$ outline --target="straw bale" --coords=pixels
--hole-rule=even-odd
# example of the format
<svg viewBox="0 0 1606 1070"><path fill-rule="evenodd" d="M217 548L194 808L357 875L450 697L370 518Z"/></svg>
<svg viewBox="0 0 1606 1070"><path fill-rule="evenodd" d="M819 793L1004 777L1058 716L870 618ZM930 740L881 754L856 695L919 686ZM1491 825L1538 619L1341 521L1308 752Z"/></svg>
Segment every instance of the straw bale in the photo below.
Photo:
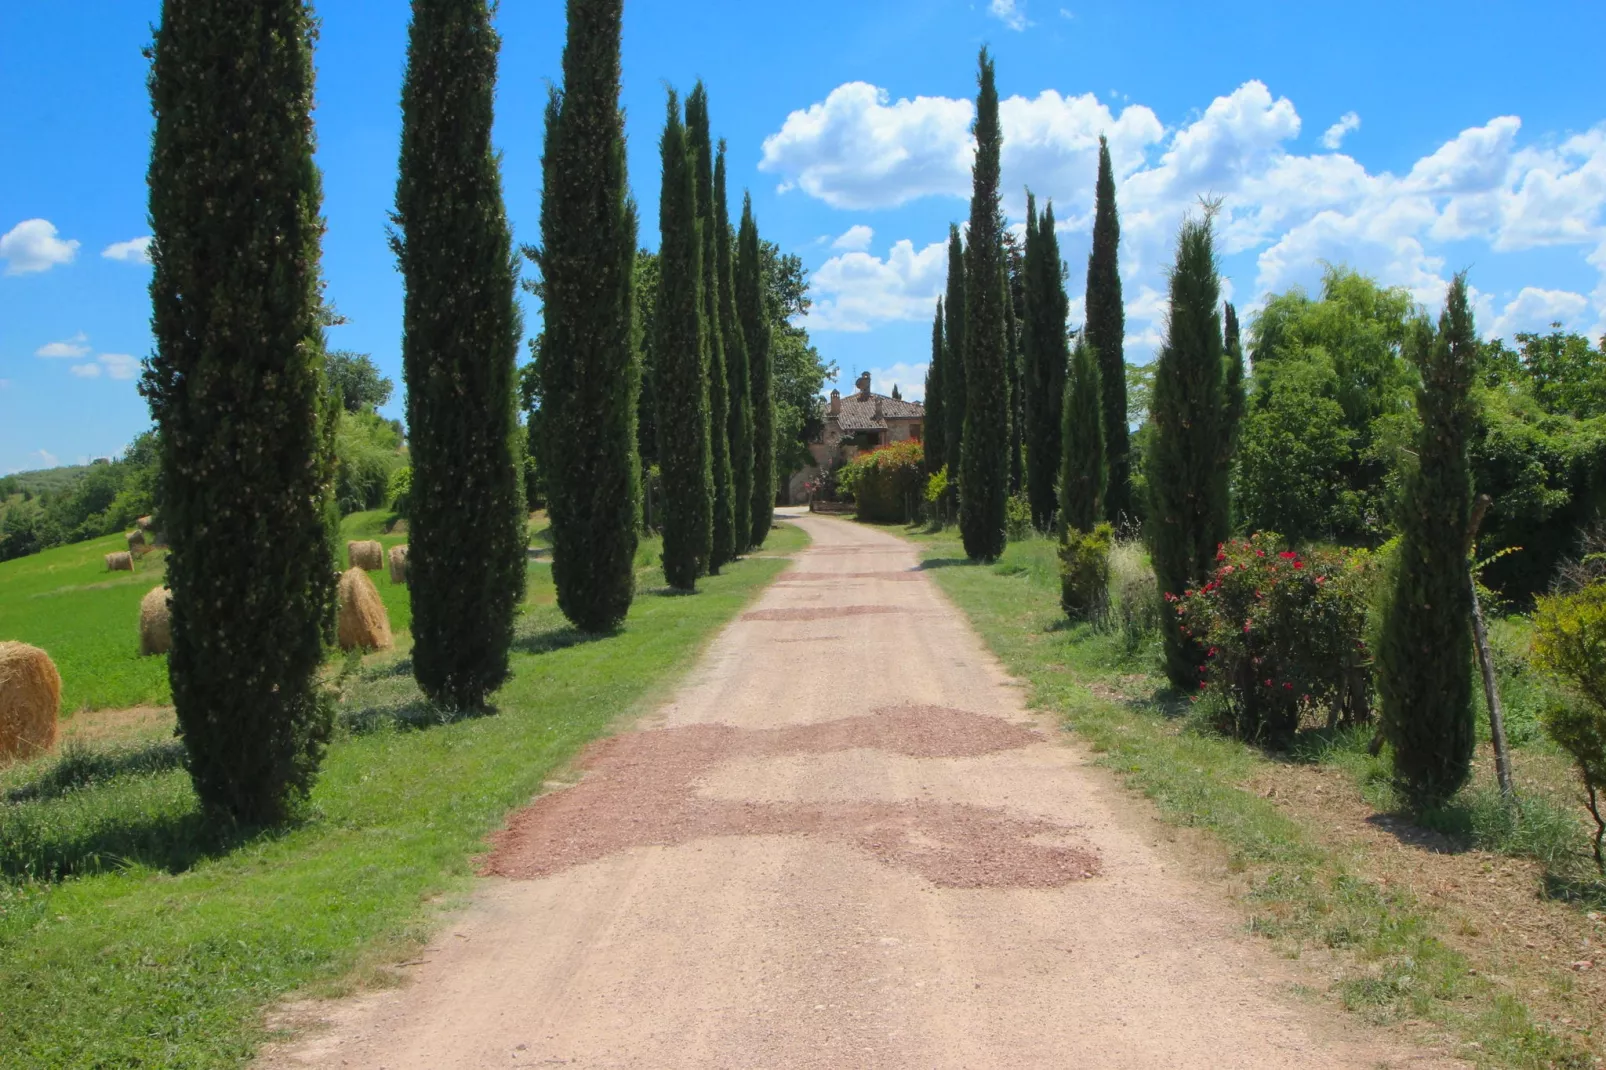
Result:
<svg viewBox="0 0 1606 1070"><path fill-rule="evenodd" d="M337 639L341 650L376 650L389 649L392 645L392 636L387 614L376 587L362 568L355 567L341 574L338 589Z"/></svg>
<svg viewBox="0 0 1606 1070"><path fill-rule="evenodd" d="M141 555L150 551L144 531L138 529L128 532L125 536L130 554Z"/></svg>
<svg viewBox="0 0 1606 1070"><path fill-rule="evenodd" d="M390 579L393 584L405 585L408 581L408 547L405 543L390 548L388 552Z"/></svg>
<svg viewBox="0 0 1606 1070"><path fill-rule="evenodd" d="M170 592L164 587L156 587L147 593L141 601L139 621L140 653L144 656L169 653L171 647Z"/></svg>
<svg viewBox="0 0 1606 1070"><path fill-rule="evenodd" d="M141 531L148 531L152 529L153 525L153 516L148 515L137 518L136 523L136 527Z"/></svg>
<svg viewBox="0 0 1606 1070"><path fill-rule="evenodd" d="M133 559L131 553L126 551L105 554L105 566L108 571L133 571Z"/></svg>
<svg viewBox="0 0 1606 1070"><path fill-rule="evenodd" d="M61 683L59 673L49 657L43 650L18 642L0 642L0 761L32 756L52 748L57 738Z"/></svg>
<svg viewBox="0 0 1606 1070"><path fill-rule="evenodd" d="M385 566L383 549L379 541L349 541L348 546L349 567L372 571L382 570Z"/></svg>

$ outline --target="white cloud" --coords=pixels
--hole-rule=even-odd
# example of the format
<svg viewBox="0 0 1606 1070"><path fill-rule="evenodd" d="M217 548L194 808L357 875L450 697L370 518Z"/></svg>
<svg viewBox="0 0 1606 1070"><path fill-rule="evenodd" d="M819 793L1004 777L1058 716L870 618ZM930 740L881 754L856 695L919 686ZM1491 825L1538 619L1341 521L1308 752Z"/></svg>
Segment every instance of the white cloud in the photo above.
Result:
<svg viewBox="0 0 1606 1070"><path fill-rule="evenodd" d="M118 380L131 380L139 374L140 368L140 361L131 355L114 353L103 353L98 356L98 362L103 367L110 378Z"/></svg>
<svg viewBox="0 0 1606 1070"><path fill-rule="evenodd" d="M909 401L922 401L924 397L924 385L928 364L900 362L885 366L868 369L872 377L872 391L889 396L894 386L898 387L902 399Z"/></svg>
<svg viewBox="0 0 1606 1070"><path fill-rule="evenodd" d="M1575 292L1525 287L1505 307L1499 318L1494 321L1488 333L1494 336L1508 338L1520 331L1546 331L1552 323L1559 322L1565 327L1582 327L1581 319L1590 311L1590 299Z"/></svg>
<svg viewBox="0 0 1606 1070"><path fill-rule="evenodd" d="M866 225L859 224L852 227L833 242L831 248L847 251L866 251L869 247L874 235L873 229Z"/></svg>
<svg viewBox="0 0 1606 1070"><path fill-rule="evenodd" d="M20 222L0 238L0 259L7 260L6 275L17 275L47 271L56 265L69 263L74 259L80 243L75 240L62 240L57 237L57 228L47 220L36 218Z"/></svg>
<svg viewBox="0 0 1606 1070"><path fill-rule="evenodd" d="M88 363L84 364L74 365L69 369L73 375L80 378L96 378L100 377L102 370L101 365L97 363Z"/></svg>
<svg viewBox="0 0 1606 1070"><path fill-rule="evenodd" d="M1357 112L1351 111L1346 113L1335 123L1326 130L1320 140L1322 146L1327 149L1337 151L1340 147L1347 134L1360 128L1361 122Z"/></svg>
<svg viewBox="0 0 1606 1070"><path fill-rule="evenodd" d="M153 237L145 236L122 242L114 243L106 247L101 254L104 258L126 262L150 264L149 248Z"/></svg>
<svg viewBox="0 0 1606 1070"><path fill-rule="evenodd" d="M44 449L40 449L27 454L28 458L33 461L37 461L41 467L49 468L58 466L60 462L57 456Z"/></svg>
<svg viewBox="0 0 1606 1070"><path fill-rule="evenodd" d="M860 252L849 252L830 259L812 274L812 293L815 301L808 314L807 325L810 330L865 331L875 324L898 320L927 320L933 315L936 299L945 287L947 268L947 241L935 242L916 252L912 242L903 239L893 246L885 260Z"/></svg>
<svg viewBox="0 0 1606 1070"><path fill-rule="evenodd" d="M87 334L80 332L69 339L47 343L35 351L36 357L49 358L62 358L77 359L88 355L90 351Z"/></svg>
<svg viewBox="0 0 1606 1070"><path fill-rule="evenodd" d="M1017 32L1023 31L1030 24L1026 16L1023 3L1019 3L1015 0L991 0L988 12L1001 21L1010 29Z"/></svg>

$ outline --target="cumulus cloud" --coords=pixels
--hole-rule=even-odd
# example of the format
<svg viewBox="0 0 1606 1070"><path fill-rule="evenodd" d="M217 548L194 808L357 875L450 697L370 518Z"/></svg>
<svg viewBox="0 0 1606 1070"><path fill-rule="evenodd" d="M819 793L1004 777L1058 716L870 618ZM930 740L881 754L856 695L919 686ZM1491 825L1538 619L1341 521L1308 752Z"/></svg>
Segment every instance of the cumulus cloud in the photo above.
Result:
<svg viewBox="0 0 1606 1070"><path fill-rule="evenodd" d="M150 264L149 247L152 241L152 236L142 236L127 241L114 243L106 247L101 254L104 258L125 262Z"/></svg>
<svg viewBox="0 0 1606 1070"><path fill-rule="evenodd" d="M69 339L47 343L35 351L36 357L78 359L89 354L88 336L81 331Z"/></svg>
<svg viewBox="0 0 1606 1070"><path fill-rule="evenodd" d="M98 378L102 373L101 365L97 363L87 363L85 364L75 365L70 368L71 374L80 378Z"/></svg>
<svg viewBox="0 0 1606 1070"><path fill-rule="evenodd" d="M49 468L59 466L60 462L58 457L48 451L41 448L32 452L27 455L30 460L38 462L41 467Z"/></svg>
<svg viewBox="0 0 1606 1070"><path fill-rule="evenodd" d="M850 252L831 258L812 274L811 291L814 301L806 321L810 330L865 331L877 324L898 320L926 320L932 316L936 299L946 286L947 242L935 242L917 251L911 241L901 240L894 245L884 260L863 252Z"/></svg>
<svg viewBox="0 0 1606 1070"><path fill-rule="evenodd" d="M847 251L867 251L874 235L873 229L868 226L860 224L852 227L832 242L832 248Z"/></svg>
<svg viewBox="0 0 1606 1070"><path fill-rule="evenodd" d="M1524 287L1515 298L1506 304L1499 318L1494 321L1490 333L1499 337L1509 337L1521 331L1545 331L1555 322L1569 328L1584 326L1580 321L1590 310L1590 300L1584 295L1568 291Z"/></svg>
<svg viewBox="0 0 1606 1070"><path fill-rule="evenodd" d="M925 377L928 367L926 363L899 362L890 365L857 370L868 370L872 377L872 391L890 396L894 386L898 387L902 400L923 402Z"/></svg>
<svg viewBox="0 0 1606 1070"><path fill-rule="evenodd" d="M1347 135L1360 127L1361 122L1357 112L1351 111L1346 113L1335 123L1326 130L1320 140L1323 147L1330 150L1338 150Z"/></svg>
<svg viewBox="0 0 1606 1070"><path fill-rule="evenodd" d="M20 222L0 238L0 258L7 261L5 275L17 275L47 271L60 264L70 263L75 257L80 244L77 240L63 240L59 238L57 228L46 219L35 218Z"/></svg>
<svg viewBox="0 0 1606 1070"><path fill-rule="evenodd" d="M989 13L1001 21L1010 29L1017 32L1023 31L1030 24L1025 14L1024 5L1016 0L991 0L989 7Z"/></svg>
<svg viewBox="0 0 1606 1070"><path fill-rule="evenodd" d="M131 380L139 374L140 368L140 361L131 355L115 353L102 353L97 358L99 364L110 378L118 380Z"/></svg>

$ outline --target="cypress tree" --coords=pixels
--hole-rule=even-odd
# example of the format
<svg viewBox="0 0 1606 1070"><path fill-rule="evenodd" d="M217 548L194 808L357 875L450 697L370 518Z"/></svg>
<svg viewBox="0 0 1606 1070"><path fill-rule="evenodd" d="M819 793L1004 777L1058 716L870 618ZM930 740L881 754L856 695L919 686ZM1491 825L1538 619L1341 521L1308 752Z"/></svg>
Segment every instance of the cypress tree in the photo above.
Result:
<svg viewBox="0 0 1606 1070"><path fill-rule="evenodd" d="M1223 468L1223 445L1228 427L1219 279L1213 245L1212 214L1208 208L1203 218L1184 221L1178 240L1175 266L1171 274L1168 335L1157 356L1151 417L1156 431L1147 464L1149 503L1146 531L1160 592L1179 596L1208 572L1229 528L1227 485ZM1164 629L1167 674L1177 688L1194 687L1203 656L1195 641L1172 619Z"/></svg>
<svg viewBox="0 0 1606 1070"><path fill-rule="evenodd" d="M1008 388L1008 419L1009 423L1008 456L1008 490L1010 497L1021 493L1025 486L1024 456L1025 432L1023 365L1021 346L1022 318L1017 314L1013 298L1012 272L1006 267L1002 274L1005 296L1006 348L1006 364Z"/></svg>
<svg viewBox="0 0 1606 1070"><path fill-rule="evenodd" d="M728 414L730 403L721 309L718 243L720 234L715 207L712 163L713 153L706 89L700 80L686 102L686 133L694 162L699 226L702 245L702 294L705 342L709 355L706 381L709 398L711 461L714 484L713 547L707 566L709 574L716 574L722 565L734 559L736 553L734 487Z"/></svg>
<svg viewBox="0 0 1606 1070"><path fill-rule="evenodd" d="M1383 620L1377 653L1383 732L1393 748L1396 778L1417 806L1448 800L1467 780L1475 741L1471 689L1471 606L1467 571L1468 533L1473 489L1467 450L1474 417L1470 394L1479 349L1463 273L1453 280L1436 335L1425 319L1418 322L1409 341L1409 352L1421 376L1417 464L1407 475L1400 518L1401 537L1390 600Z"/></svg>
<svg viewBox="0 0 1606 1070"><path fill-rule="evenodd" d="M634 562L640 524L640 466L636 443L636 400L640 387L640 359L635 332L633 292L638 228L627 185L623 116L619 106L622 0L567 0L568 35L563 57L563 87L553 89L543 164L541 265L546 355L542 365L544 453L550 459L546 478L553 542L552 572L559 609L580 630L600 633L617 627L625 618L634 594Z"/></svg>
<svg viewBox="0 0 1606 1070"><path fill-rule="evenodd" d="M925 382L924 456L927 471L934 474L945 466L945 431L943 401L944 355L945 342L943 300L939 296L932 331L932 353Z"/></svg>
<svg viewBox="0 0 1606 1070"><path fill-rule="evenodd" d="M762 546L771 527L776 486L774 408L770 351L771 327L766 309L760 244L749 195L744 195L744 205L737 243L736 302L748 359L752 416L753 468L749 546L755 548Z"/></svg>
<svg viewBox="0 0 1606 1070"><path fill-rule="evenodd" d="M1229 526L1231 522L1231 472L1247 401L1239 321L1233 304L1229 302L1224 305L1224 416L1217 474L1217 485L1214 491L1222 501L1227 502Z"/></svg>
<svg viewBox="0 0 1606 1070"><path fill-rule="evenodd" d="M496 153L491 141L498 41L485 0L415 0L402 98L403 128L393 243L405 283L403 360L413 481L409 527L414 674L424 694L440 706L478 709L507 677L515 610L524 598L526 534L521 442L516 421L515 363L522 327L515 299L516 275ZM551 403L553 341L549 333L543 356L543 405ZM565 462L548 456L548 480Z"/></svg>
<svg viewBox="0 0 1606 1070"><path fill-rule="evenodd" d="M951 224L945 301L943 403L945 444L944 454L950 473L950 485L957 487L960 476L966 396L965 353L967 293L965 271L965 249L958 225Z"/></svg>
<svg viewBox="0 0 1606 1070"><path fill-rule="evenodd" d="M1000 156L1002 139L993 61L984 46L979 57L977 116L973 130L977 143L973 180L966 273L968 285L965 335L965 410L961 450L960 527L967 557L990 562L1002 554L1005 543L1005 509L1009 476L1009 384L1008 319L1010 315L1007 273L1003 264L999 203Z"/></svg>
<svg viewBox="0 0 1606 1070"><path fill-rule="evenodd" d="M1106 518L1117 525L1134 515L1131 492L1124 349L1124 309L1118 259L1120 227L1116 203L1116 190L1107 142L1101 134L1094 227L1085 290L1085 338L1099 359L1103 394L1103 417L1109 473L1109 488L1106 501Z"/></svg>
<svg viewBox="0 0 1606 1070"><path fill-rule="evenodd" d="M732 480L733 540L736 553L746 552L751 545L754 466L753 437L754 430L748 355L744 330L736 310L734 253L736 238L729 224L726 189L726 145L723 139L719 143L715 169L714 190L718 239L718 272L721 326L723 331L729 398L727 422Z"/></svg>
<svg viewBox="0 0 1606 1070"><path fill-rule="evenodd" d="M1107 488L1108 470L1104 453L1105 439L1102 430L1102 398L1099 366L1096 355L1084 339L1080 338L1070 359L1069 375L1064 390L1062 433L1063 449L1059 501L1062 532L1091 532L1104 516L1104 496Z"/></svg>
<svg viewBox="0 0 1606 1070"><path fill-rule="evenodd" d="M1034 198L1028 193L1028 218L1026 240L1026 315L1023 332L1023 358L1025 369L1027 489L1035 527L1046 532L1051 526L1056 504L1056 485L1063 461L1061 408L1065 398L1067 367L1069 359L1067 337L1068 299L1064 289L1052 203L1037 218ZM1097 452L1102 466L1103 447Z"/></svg>
<svg viewBox="0 0 1606 1070"><path fill-rule="evenodd" d="M160 488L164 528L172 544L166 576L172 599L172 646L167 669L195 792L209 814L251 825L279 822L289 816L314 780L331 726L330 707L318 694L317 675L332 617L335 571L326 507L332 473L327 441L335 414L323 399L323 338L319 315L320 181L313 155L313 16L302 0L269 0L246 6L204 0L166 0L152 46L150 88L155 125L148 175L153 236L152 327L156 345L141 385L160 433Z"/></svg>
<svg viewBox="0 0 1606 1070"><path fill-rule="evenodd" d="M670 89L665 129L661 139L662 179L660 206L660 286L656 304L655 391L661 414L658 445L663 491L663 562L666 581L679 590L693 591L697 577L706 571L712 550L714 489L711 461L707 331L702 288L702 241L696 195L695 158L680 119L678 95Z"/></svg>

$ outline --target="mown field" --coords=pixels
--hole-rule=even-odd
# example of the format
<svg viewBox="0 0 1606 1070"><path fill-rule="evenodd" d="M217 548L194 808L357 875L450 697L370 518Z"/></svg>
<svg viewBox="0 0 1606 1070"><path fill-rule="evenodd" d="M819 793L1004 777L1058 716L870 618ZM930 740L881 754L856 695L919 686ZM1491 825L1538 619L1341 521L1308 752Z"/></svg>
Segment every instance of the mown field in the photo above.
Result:
<svg viewBox="0 0 1606 1070"><path fill-rule="evenodd" d="M1425 826L1402 809L1389 784L1387 758L1368 754L1369 730L1304 733L1290 752L1269 752L1216 734L1194 717L1190 702L1166 691L1153 629L1120 626L1125 613L1100 627L1068 624L1060 608L1056 544L1040 537L1013 543L992 566L966 562L956 532L910 532L936 581L970 619L1011 673L1028 682L1030 703L1057 714L1127 786L1143 794L1200 849L1206 870L1243 906L1246 927L1291 957L1309 959L1325 982L1300 991L1303 997L1328 1001L1483 1067L1594 1068L1606 1045L1606 884L1593 875L1580 793L1564 757L1538 733L1523 699L1532 683L1516 665L1504 664L1501 684L1514 715L1515 767L1524 810L1514 817L1498 803L1486 739L1480 748L1474 782ZM1524 639L1520 620L1498 627L1507 653ZM1141 550L1125 548L1125 571L1143 568Z"/></svg>
<svg viewBox="0 0 1606 1070"><path fill-rule="evenodd" d="M764 551L701 583L696 596L670 595L661 585L654 542L641 547L638 599L625 629L604 639L575 633L557 611L548 565L531 561L528 594L518 622L513 678L495 697L495 714L460 720L429 707L411 681L403 629L395 652L330 660L328 676L339 702L339 728L303 822L284 831L238 837L202 825L167 714L125 721L110 712L76 715L99 730L70 742L61 754L0 772L0 1066L220 1068L246 1064L267 1034L263 1009L295 990L325 992L387 977L381 968L426 934L470 879L483 838L585 744L654 700L689 666L700 647L785 566L783 555L806 541L799 528L782 523ZM50 637L69 681L92 651L131 682L118 692L71 682L81 706L160 701L159 658L140 663L133 653L133 609L152 574L103 583L84 560L91 548L73 547L0 572L1 637L28 627L34 616L14 610L17 591L74 591L80 626L68 614L16 637ZM403 542L404 534L381 535L377 513L348 517L345 535ZM405 625L406 590L377 577L394 622Z"/></svg>

